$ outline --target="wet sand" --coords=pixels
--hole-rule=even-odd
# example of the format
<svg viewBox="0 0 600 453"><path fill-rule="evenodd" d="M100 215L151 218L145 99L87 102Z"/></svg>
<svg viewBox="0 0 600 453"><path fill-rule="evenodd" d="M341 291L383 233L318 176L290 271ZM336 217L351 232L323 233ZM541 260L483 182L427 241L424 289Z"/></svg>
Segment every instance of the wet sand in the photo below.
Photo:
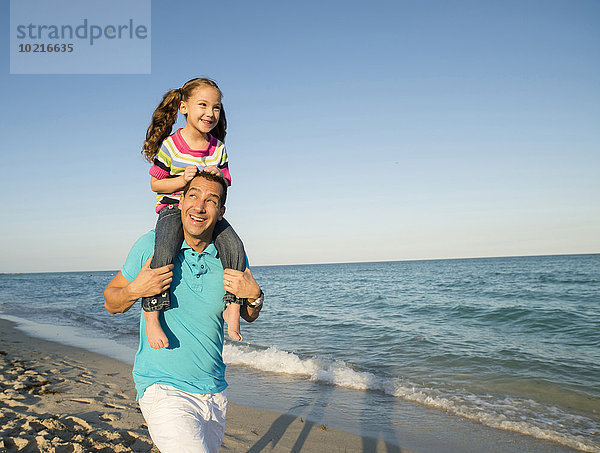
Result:
<svg viewBox="0 0 600 453"><path fill-rule="evenodd" d="M74 452L159 452L153 445L136 401L130 364L81 348L33 337L15 328L12 321L0 318L0 334L3 341L0 347L0 453L19 452L69 453ZM432 412L427 419L419 418L419 411L407 405L404 423L394 423L399 445L383 439L357 435L312 421L297 414L277 412L234 404L229 402L225 436L221 452L301 452L307 453L340 452L432 453L443 452L508 452L563 453L575 451L568 447L507 431L493 429L465 420ZM255 402L259 407L262 399L271 399L277 390L274 376L270 376L270 392L266 392L267 384L248 385L237 377L231 381L233 394L243 391L245 401ZM254 396L247 395L254 388Z"/></svg>
<svg viewBox="0 0 600 453"><path fill-rule="evenodd" d="M0 452L159 452L152 443L136 401L130 365L111 358L82 349L31 337L16 329L12 322L0 318L0 334L4 341L0 348ZM306 420L300 417L241 406L230 403L228 407L226 433L221 452L358 452L364 450L365 440L359 436ZM369 439L370 451L389 451L388 446L381 440ZM395 452L410 452L398 447Z"/></svg>

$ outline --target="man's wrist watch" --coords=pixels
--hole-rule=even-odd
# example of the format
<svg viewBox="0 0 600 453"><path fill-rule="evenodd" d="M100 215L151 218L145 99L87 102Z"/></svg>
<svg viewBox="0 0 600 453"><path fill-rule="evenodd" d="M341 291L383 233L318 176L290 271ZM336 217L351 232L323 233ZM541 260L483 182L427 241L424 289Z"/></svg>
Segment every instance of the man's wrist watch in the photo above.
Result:
<svg viewBox="0 0 600 453"><path fill-rule="evenodd" d="M247 305L253 308L257 308L261 306L263 304L264 300L264 294L261 288L259 297L251 302L249 298L247 301Z"/></svg>

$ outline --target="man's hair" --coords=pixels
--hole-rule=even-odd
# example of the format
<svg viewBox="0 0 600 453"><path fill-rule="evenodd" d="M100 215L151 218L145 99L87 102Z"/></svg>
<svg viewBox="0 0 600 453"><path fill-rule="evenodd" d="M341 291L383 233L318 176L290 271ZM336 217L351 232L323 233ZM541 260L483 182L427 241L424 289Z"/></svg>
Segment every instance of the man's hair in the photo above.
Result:
<svg viewBox="0 0 600 453"><path fill-rule="evenodd" d="M204 179L220 183L222 187L222 194L220 200L221 207L224 207L226 202L228 185L226 180L222 176L215 175L206 171L200 171L191 181L187 183L183 190L183 196L185 196L189 189L193 180L198 177L204 178Z"/></svg>

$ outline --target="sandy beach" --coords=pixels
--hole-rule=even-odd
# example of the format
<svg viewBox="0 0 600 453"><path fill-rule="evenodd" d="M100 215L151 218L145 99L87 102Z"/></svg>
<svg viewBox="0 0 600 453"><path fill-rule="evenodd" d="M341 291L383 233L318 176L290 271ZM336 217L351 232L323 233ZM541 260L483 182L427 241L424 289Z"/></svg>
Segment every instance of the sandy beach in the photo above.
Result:
<svg viewBox="0 0 600 453"><path fill-rule="evenodd" d="M4 340L0 350L0 452L158 452L151 442L142 416L136 404L130 365L89 351L31 337L16 329L11 321L0 319L0 332ZM390 451L382 440L367 439L290 415L254 409L229 403L226 432L221 452L356 452L365 450L364 446L369 445L369 451ZM409 452L405 449L394 448L395 452Z"/></svg>
<svg viewBox="0 0 600 453"><path fill-rule="evenodd" d="M0 453L8 452L158 452L148 434L146 425L136 402L130 364L88 350L34 337L16 328L13 321L0 318L0 334L4 340L0 350ZM433 453L444 452L479 453L483 451L493 453L563 453L575 451L567 447L509 431L495 429L428 409L424 417L416 407L406 406L404 422L379 419L379 423L394 423L398 442L347 432L286 411L278 412L229 403L228 407L226 430L221 452L302 452L306 453L339 452ZM267 393L264 385L256 384L254 397L248 398L247 391L253 388L237 378L230 382L232 395L242 390L247 396L243 401L255 401L260 408L262 399L271 399L278 388L273 385Z"/></svg>

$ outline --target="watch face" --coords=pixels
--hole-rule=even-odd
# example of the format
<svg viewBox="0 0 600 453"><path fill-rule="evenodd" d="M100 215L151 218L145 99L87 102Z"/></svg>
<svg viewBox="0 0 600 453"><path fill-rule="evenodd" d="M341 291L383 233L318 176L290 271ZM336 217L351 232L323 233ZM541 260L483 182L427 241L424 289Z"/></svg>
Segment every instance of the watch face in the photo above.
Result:
<svg viewBox="0 0 600 453"><path fill-rule="evenodd" d="M264 299L264 292L261 290L259 297L252 302L247 301L247 305L248 305L252 307L257 307L263 303Z"/></svg>
<svg viewBox="0 0 600 453"><path fill-rule="evenodd" d="M253 302L248 302L248 305L252 307L257 307L263 304L264 297L261 293L261 296Z"/></svg>

